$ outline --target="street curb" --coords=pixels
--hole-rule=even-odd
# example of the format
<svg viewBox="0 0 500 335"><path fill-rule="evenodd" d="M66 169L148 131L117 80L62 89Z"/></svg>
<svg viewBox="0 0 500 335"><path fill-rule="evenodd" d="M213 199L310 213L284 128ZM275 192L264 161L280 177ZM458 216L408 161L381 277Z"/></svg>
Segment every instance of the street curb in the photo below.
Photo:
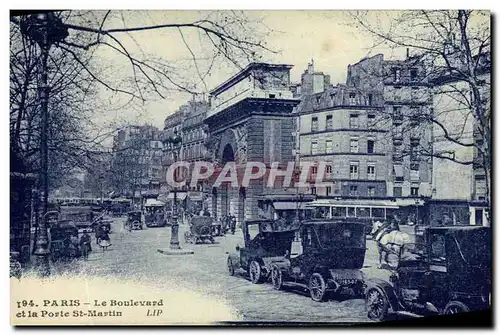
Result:
<svg viewBox="0 0 500 335"><path fill-rule="evenodd" d="M174 250L176 249L168 250L164 250L158 249L157 251L162 254L169 255L183 255L194 254L194 251L187 249L182 249Z"/></svg>

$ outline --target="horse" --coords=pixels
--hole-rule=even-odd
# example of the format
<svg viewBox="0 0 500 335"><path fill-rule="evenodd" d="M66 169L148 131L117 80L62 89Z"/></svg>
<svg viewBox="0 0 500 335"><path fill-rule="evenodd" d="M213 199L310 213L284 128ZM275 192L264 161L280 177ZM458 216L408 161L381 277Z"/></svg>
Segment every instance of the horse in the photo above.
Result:
<svg viewBox="0 0 500 335"><path fill-rule="evenodd" d="M382 268L384 265L389 266L388 257L389 253L399 254L400 249L403 245L411 242L410 236L406 233L399 231L399 228L397 224L390 224L386 222L384 223L378 221L374 222L371 234L376 242L378 247L380 268Z"/></svg>

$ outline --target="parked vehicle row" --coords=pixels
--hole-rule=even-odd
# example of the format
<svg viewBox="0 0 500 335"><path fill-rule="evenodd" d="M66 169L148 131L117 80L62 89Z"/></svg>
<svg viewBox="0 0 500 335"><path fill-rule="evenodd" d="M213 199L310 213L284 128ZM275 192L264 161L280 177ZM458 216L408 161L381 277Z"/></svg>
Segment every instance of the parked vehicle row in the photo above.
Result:
<svg viewBox="0 0 500 335"><path fill-rule="evenodd" d="M307 289L313 301L324 301L328 294L340 293L349 289L357 295L362 295L364 286L364 276L361 270L363 266L366 249L365 224L351 220L326 220L322 219L304 221L299 227L288 227L282 230L271 220L246 221L243 225L245 247L237 247L237 252L228 256L227 265L229 274L233 275L239 272L247 273L252 283L260 283L270 280L276 290L280 290L287 286L297 286ZM250 232L252 228L258 233L254 238L250 238Z"/></svg>
<svg viewBox="0 0 500 335"><path fill-rule="evenodd" d="M489 227L467 226L427 227L422 232L424 243L406 243L399 250L397 266L392 270L389 282L376 278L366 278L362 271L366 249L366 223L355 219L321 219L302 221L299 227L279 227L275 220L263 220L247 221L243 223L244 247L236 246L236 252L228 255L227 270L230 275L243 274L254 284L271 282L274 289L282 290L286 287L297 287L307 290L312 300L319 302L326 300L327 296L348 292L355 297L364 297L368 318L377 321L384 321L389 313L418 315L449 314L488 309L491 305L491 231Z"/></svg>

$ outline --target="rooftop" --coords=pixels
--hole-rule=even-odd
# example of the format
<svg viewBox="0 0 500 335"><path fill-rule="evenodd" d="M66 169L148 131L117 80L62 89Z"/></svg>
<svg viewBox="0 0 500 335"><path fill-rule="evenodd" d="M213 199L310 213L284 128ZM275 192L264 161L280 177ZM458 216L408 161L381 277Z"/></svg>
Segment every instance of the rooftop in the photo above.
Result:
<svg viewBox="0 0 500 335"><path fill-rule="evenodd" d="M263 63L253 62L236 74L212 90L210 91L210 95L216 95L221 92L225 90L232 85L248 75L252 71L259 68L268 70L277 69L291 69L294 65L282 64L277 64Z"/></svg>

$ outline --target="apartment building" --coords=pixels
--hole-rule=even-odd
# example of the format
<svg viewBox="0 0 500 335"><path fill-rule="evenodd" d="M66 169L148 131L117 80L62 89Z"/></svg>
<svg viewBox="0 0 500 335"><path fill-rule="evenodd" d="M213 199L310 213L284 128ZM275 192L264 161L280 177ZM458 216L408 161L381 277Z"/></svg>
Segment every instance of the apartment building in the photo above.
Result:
<svg viewBox="0 0 500 335"><path fill-rule="evenodd" d="M140 126L135 125L133 126L128 126L118 131L114 138L112 168L115 180L114 185L116 193L125 196L134 198L136 203L140 203L143 198L153 197L157 197L160 189L160 181L162 174L162 165L163 145L161 139L161 133L156 127L148 125Z"/></svg>
<svg viewBox="0 0 500 335"><path fill-rule="evenodd" d="M387 129L393 133L389 137L392 143L388 143L389 153L391 157L387 179L387 196L398 198L411 197L430 197L432 193L432 124L431 119L433 103L432 96L432 86L427 75L421 58L408 56L404 60L385 60L381 53L372 57L365 58L353 65L348 65L347 85L371 92L376 95L382 95L383 101L383 108L382 113L387 123Z"/></svg>
<svg viewBox="0 0 500 335"><path fill-rule="evenodd" d="M302 192L331 197L345 197L362 198L385 197L387 193L386 181L390 164L390 153L388 149L387 136L389 129L380 112L382 108L382 97L373 94L364 92L354 87L340 85L327 87L324 92L303 96L301 103L298 107L299 113L299 153L301 162L309 161L315 165L311 169L311 186ZM313 183L318 171L319 161L325 165L324 183L318 184Z"/></svg>

